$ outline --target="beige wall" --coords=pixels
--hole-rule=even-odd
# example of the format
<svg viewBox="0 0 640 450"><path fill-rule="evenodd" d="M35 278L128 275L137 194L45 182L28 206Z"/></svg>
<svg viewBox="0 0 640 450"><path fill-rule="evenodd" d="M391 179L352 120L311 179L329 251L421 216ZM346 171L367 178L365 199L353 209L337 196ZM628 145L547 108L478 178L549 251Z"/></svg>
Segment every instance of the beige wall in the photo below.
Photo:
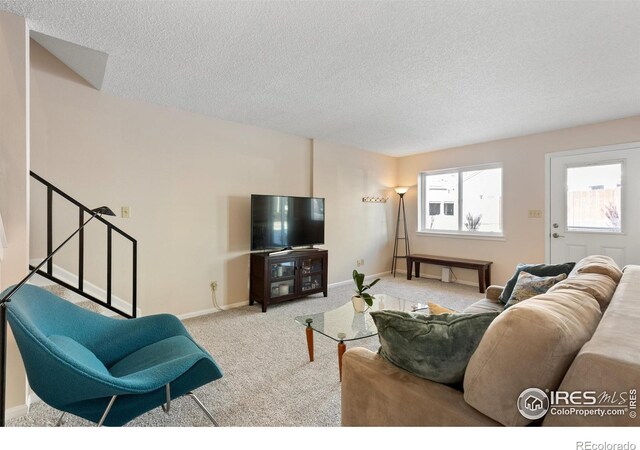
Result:
<svg viewBox="0 0 640 450"><path fill-rule="evenodd" d="M109 96L92 88L36 43L32 43L32 169L88 206L107 204L118 212L123 205L131 206L131 219L113 218L114 223L139 240L139 300L143 315L161 312L185 314L206 310L212 307L209 284L213 279L219 282L218 301L224 306L248 301L248 274L250 235L250 193L308 196L312 194L327 197L326 246L330 253L330 282L349 280L357 258L366 260L362 270L372 273L389 270L391 252L389 227L395 199L386 204L363 204L360 197L383 192L395 183L396 164L394 159L368 152L319 142L308 139L215 119L170 108ZM44 255L44 192L33 184L33 228L31 257ZM104 244L93 244L86 279L104 287ZM57 242L74 230L76 213L61 208L55 219L58 227ZM56 261L71 271L76 270L77 246L71 243ZM343 246L344 224L359 223L360 227L349 236L349 244ZM121 258L115 276L125 281L129 269ZM126 298L128 285L123 281L114 291Z"/></svg>
<svg viewBox="0 0 640 450"><path fill-rule="evenodd" d="M406 201L412 253L424 253L490 260L494 261L492 282L503 284L511 275L516 264L520 262L544 262L544 219L528 219L528 209L545 210L545 153L636 141L640 141L640 116L634 117L556 131L414 155L399 159L398 183L414 186L407 195ZM489 163L503 162L504 230L506 240L497 241L416 235L417 225L417 195L416 188L418 172ZM477 284L476 273L461 269L453 269L459 278ZM428 274L439 275L439 267L429 266Z"/></svg>
<svg viewBox="0 0 640 450"><path fill-rule="evenodd" d="M183 111L106 95L90 87L38 44L32 43L32 158L34 170L87 205L108 205L118 212L123 205L131 207L131 219L114 218L113 222L139 240L139 301L144 315L161 312L181 314L212 308L209 282L218 280L218 300L221 305L248 301L248 274L250 235L250 193L309 196L311 188L311 142L307 139L247 126L213 119ZM105 286L99 278L95 283Z"/></svg>
<svg viewBox="0 0 640 450"><path fill-rule="evenodd" d="M0 268L1 291L20 280L27 274L28 260L28 240L29 220L27 207L29 198L28 181L29 159L29 61L28 30L24 18L0 11L0 206L8 243ZM9 334L7 366L7 409L25 404L26 379L13 337Z"/></svg>
<svg viewBox="0 0 640 450"><path fill-rule="evenodd" d="M397 196L392 188L395 187L397 159L391 157L349 147L314 140L313 151L314 172L313 177L313 195L326 198L326 247L330 250L329 279L331 283L350 280L353 268L370 275L390 270L395 222L394 215L397 210ZM391 197L387 203L364 203L361 198L367 196ZM359 259L364 259L364 265L358 268L355 262Z"/></svg>

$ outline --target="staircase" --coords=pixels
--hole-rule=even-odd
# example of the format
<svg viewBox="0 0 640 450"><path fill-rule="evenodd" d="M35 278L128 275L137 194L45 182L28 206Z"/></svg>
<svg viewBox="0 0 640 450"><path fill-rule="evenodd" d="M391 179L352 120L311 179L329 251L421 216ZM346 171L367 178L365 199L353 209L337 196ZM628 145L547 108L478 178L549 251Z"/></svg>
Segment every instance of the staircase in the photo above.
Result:
<svg viewBox="0 0 640 450"><path fill-rule="evenodd" d="M59 273L66 270L54 270L56 256L46 263L45 269L38 270L38 275L56 284L45 287L63 298L71 300L75 293L87 300L83 302L75 302L79 305L95 311L106 310L126 318L133 318L137 316L137 241L125 232L101 217L96 215L94 222L102 224L106 239L106 279L105 298L99 298L96 294L96 286L85 280L85 233L82 229L78 234L77 274L73 274L73 280L60 278ZM77 211L79 227L91 215L91 209L78 201L35 173L30 171L31 178L46 189L46 251L48 255L54 250L54 204L58 205L59 200L63 200L66 211L70 203ZM131 284L132 288L129 299L121 299L113 295L113 251L114 233L130 242L132 267L131 276ZM34 269L36 265L30 265L30 270Z"/></svg>

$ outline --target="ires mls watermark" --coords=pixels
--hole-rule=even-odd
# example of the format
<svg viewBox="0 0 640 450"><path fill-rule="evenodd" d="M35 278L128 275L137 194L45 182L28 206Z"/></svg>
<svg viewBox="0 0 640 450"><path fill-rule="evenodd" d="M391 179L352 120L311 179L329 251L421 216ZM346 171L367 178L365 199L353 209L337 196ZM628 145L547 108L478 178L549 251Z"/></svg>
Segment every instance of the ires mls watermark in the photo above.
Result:
<svg viewBox="0 0 640 450"><path fill-rule="evenodd" d="M637 417L637 389L619 392L575 391L571 392L542 390L537 388L530 388L524 390L517 399L517 407L522 416L530 420L537 420L548 414L554 415L599 416L622 416L626 415L633 420Z"/></svg>

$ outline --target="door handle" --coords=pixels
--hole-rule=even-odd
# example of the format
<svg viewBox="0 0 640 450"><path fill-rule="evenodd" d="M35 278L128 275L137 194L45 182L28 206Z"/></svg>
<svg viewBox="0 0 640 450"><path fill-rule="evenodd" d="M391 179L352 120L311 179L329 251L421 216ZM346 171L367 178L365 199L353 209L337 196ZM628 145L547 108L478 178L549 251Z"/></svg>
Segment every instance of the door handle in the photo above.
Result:
<svg viewBox="0 0 640 450"><path fill-rule="evenodd" d="M563 238L566 236L560 235L557 233L553 233L552 236L554 238Z"/></svg>

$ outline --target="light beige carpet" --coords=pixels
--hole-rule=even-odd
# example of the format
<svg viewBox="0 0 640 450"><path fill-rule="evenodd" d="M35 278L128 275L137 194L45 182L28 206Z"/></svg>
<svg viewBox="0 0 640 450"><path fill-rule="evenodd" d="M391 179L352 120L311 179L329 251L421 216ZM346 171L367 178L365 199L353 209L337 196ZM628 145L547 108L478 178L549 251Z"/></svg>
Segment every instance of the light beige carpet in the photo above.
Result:
<svg viewBox="0 0 640 450"><path fill-rule="evenodd" d="M197 390L196 393L222 426L340 426L340 385L338 375L337 342L315 333L315 362L309 363L304 328L293 320L295 316L335 309L351 299L352 283L330 289L328 298L317 295L298 300L270 306L267 313L262 313L258 304L221 312L185 321L185 325L197 341L212 354L223 370L223 378ZM372 292L385 293L416 302L431 300L458 311L483 297L476 288L424 279L407 280L400 274L395 278L385 275ZM144 415L131 422L129 426L209 426L210 422L190 398L183 397L172 402L170 414L166 415L159 408ZM8 426L53 426L60 413L41 402L33 405L27 416L9 421ZM374 337L346 343L348 348L362 346L374 350L378 348L378 337ZM83 426L92 424L76 417L66 415L65 426Z"/></svg>

